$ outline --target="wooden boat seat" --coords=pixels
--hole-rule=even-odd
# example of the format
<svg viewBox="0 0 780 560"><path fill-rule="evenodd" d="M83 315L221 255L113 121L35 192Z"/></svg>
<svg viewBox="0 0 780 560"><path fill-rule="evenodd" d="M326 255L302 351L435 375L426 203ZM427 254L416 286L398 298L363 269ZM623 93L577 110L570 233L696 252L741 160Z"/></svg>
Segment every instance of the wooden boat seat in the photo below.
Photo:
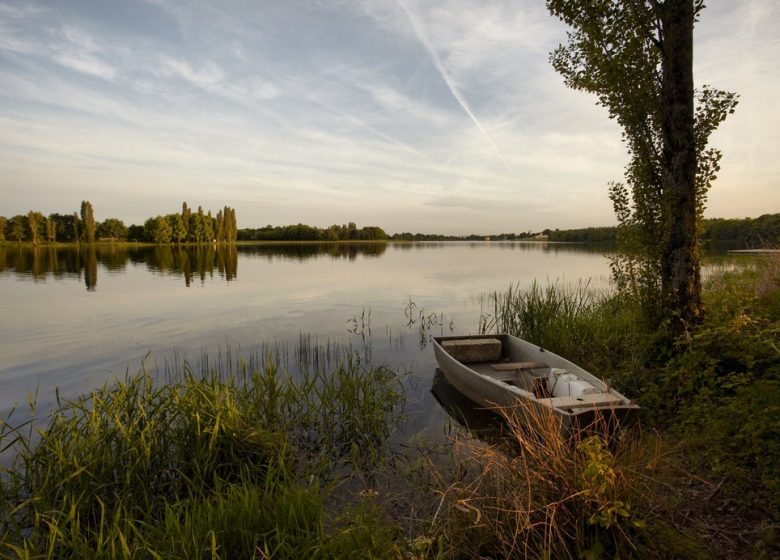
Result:
<svg viewBox="0 0 780 560"><path fill-rule="evenodd" d="M605 405L616 405L622 402L621 398L610 393L602 393L598 394L589 394L578 397L556 397L537 399L537 403L549 405L556 408L578 408Z"/></svg>
<svg viewBox="0 0 780 560"><path fill-rule="evenodd" d="M496 338L480 338L468 339L464 339L446 340L441 343L442 348L455 359L462 363L478 363L493 362L501 358L501 341Z"/></svg>
<svg viewBox="0 0 780 560"><path fill-rule="evenodd" d="M490 367L496 371L504 371L525 370L548 367L546 364L537 362L528 361L526 362L506 362L491 364Z"/></svg>

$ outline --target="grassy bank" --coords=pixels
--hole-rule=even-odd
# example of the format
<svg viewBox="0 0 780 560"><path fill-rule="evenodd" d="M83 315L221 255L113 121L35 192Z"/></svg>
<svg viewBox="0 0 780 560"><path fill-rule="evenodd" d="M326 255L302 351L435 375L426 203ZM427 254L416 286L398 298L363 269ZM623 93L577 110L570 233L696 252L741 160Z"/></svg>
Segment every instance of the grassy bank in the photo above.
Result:
<svg viewBox="0 0 780 560"><path fill-rule="evenodd" d="M253 371L244 370L227 376L211 371L196 376L186 369L169 383L159 384L143 371L71 402L61 401L42 427L1 425L0 448L15 457L0 479L0 556L12 558L315 558L390 557L398 552L395 526L384 519L369 498L356 497L349 512L326 510L324 504L339 480L377 471L386 459L387 438L398 416L402 395L396 374L381 368L364 368L356 360L347 360L326 373L303 373L294 380L271 363Z"/></svg>
<svg viewBox="0 0 780 560"><path fill-rule="evenodd" d="M780 519L780 399L780 259L771 256L737 268L724 268L711 272L705 285L706 323L671 351L660 343L659 331L643 327L632 303L613 293L594 293L586 286L534 285L529 289L490 294L483 300L482 330L508 332L526 338L567 357L606 378L643 406L642 423L646 434L638 442L651 469L624 468L637 453L610 449L605 457L613 472L614 500L637 507L625 509L625 519L641 519L642 530L606 530L609 538L594 540L570 523L564 533L570 537L565 553L573 557L599 549L598 557L625 556L627 550L643 556L693 558L714 556L767 558L780 553L778 534ZM577 495L577 486L558 482L552 495L545 491L545 479L526 482L523 501L501 506L501 511L529 510L530 497L548 496L540 504L548 509L571 503L570 496ZM523 528L532 543L541 540L540 530L552 531L545 546L554 551L560 536L549 522ZM548 472L558 459L553 453L541 454L542 466L526 452L520 466L534 465L535 472ZM480 473L491 473L495 465L491 454L475 453ZM645 482L637 487L627 484L640 471ZM479 500L494 500L503 493L478 493ZM583 468L571 465L563 469L576 478ZM454 500L475 499L461 488ZM586 477L579 476L579 492L589 492L581 486ZM497 533L495 541L508 542ZM511 533L523 534L516 526Z"/></svg>

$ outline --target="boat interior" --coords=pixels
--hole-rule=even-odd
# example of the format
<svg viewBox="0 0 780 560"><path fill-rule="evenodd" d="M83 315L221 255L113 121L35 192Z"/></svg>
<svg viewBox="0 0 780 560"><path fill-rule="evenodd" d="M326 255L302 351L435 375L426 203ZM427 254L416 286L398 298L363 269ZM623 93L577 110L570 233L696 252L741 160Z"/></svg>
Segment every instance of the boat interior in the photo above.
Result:
<svg viewBox="0 0 780 560"><path fill-rule="evenodd" d="M517 361L518 355L511 355L502 338L491 338L477 337L444 341L441 346L457 360L478 373L519 389L531 395L541 404L571 411L580 408L589 408L603 406L614 406L626 403L625 399L606 388L602 390L585 381L591 390L586 394L553 394L550 389L549 379L551 374L551 367L546 363L534 361Z"/></svg>

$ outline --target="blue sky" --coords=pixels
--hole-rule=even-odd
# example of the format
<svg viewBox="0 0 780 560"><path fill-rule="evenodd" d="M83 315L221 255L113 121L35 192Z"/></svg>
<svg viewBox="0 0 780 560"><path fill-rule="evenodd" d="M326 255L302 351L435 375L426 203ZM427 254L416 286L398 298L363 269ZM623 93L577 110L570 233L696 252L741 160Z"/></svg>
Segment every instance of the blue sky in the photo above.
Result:
<svg viewBox="0 0 780 560"><path fill-rule="evenodd" d="M321 226L352 221L388 230L454 233L519 231L614 224L606 184L621 177L626 158L619 130L590 95L567 90L548 62L548 53L565 38L565 27L546 13L543 0L221 0L84 0L0 1L0 213L7 216L33 209L46 213L77 210L82 199L92 201L98 219L115 216L133 224L153 214L178 211L182 201L215 209L226 204L237 208L240 227L303 222ZM723 151L722 170L709 197L708 216L741 217L780 211L777 189L780 178L780 108L776 101L780 75L780 7L775 0L713 0L696 30L695 81L739 92L742 103L712 139Z"/></svg>

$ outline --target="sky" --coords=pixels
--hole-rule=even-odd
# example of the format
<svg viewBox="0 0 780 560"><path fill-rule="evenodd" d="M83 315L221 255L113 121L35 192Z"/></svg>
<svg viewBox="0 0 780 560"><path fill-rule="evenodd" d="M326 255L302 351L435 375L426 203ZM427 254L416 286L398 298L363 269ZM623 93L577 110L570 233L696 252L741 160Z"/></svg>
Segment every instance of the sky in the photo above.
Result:
<svg viewBox="0 0 780 560"><path fill-rule="evenodd" d="M320 226L350 222L383 227L387 232L496 233L615 224L606 183L621 179L627 158L618 127L590 94L568 90L548 62L549 52L566 39L566 27L546 12L543 0L19 0L0 0L0 215L77 211L82 200L91 200L97 220L116 216L127 224L143 222L149 216L180 211L182 201L214 211L226 204L237 209L239 227L304 223ZM707 217L745 217L780 211L780 103L780 3L775 0L710 0L695 31L695 82L740 93L740 105L712 137L712 144L723 150L722 169L709 196Z"/></svg>

